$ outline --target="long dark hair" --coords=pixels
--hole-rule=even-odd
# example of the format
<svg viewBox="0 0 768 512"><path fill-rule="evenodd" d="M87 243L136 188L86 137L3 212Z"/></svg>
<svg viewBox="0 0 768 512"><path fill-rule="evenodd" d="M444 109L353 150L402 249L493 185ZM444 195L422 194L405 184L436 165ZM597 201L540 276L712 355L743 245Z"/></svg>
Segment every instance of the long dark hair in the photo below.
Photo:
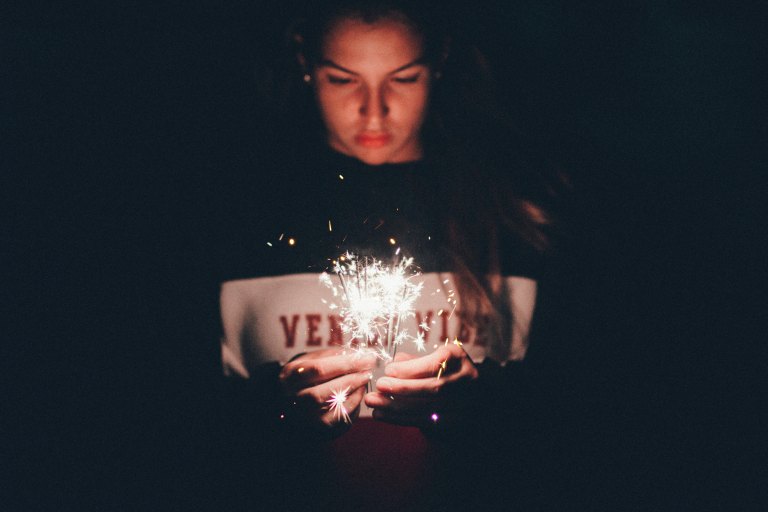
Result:
<svg viewBox="0 0 768 512"><path fill-rule="evenodd" d="M511 323L502 274L502 240L510 236L522 242L519 247L542 254L549 246L548 227L553 222L547 207L553 179L545 162L498 108L491 68L479 49L465 38L459 27L439 4L415 1L338 0L315 2L310 11L291 25L286 35L286 57L274 76L272 102L289 131L299 128L305 139L308 131L324 141L324 127L311 89L301 79L319 61L323 38L336 20L352 17L370 24L382 19L392 19L405 23L423 38L423 56L433 75L428 111L422 131L425 167L435 173L434 180L442 189L432 197L455 199L433 205L445 230L462 303L464 322L474 327L486 326L484 335L499 340L509 339L508 333Z"/></svg>

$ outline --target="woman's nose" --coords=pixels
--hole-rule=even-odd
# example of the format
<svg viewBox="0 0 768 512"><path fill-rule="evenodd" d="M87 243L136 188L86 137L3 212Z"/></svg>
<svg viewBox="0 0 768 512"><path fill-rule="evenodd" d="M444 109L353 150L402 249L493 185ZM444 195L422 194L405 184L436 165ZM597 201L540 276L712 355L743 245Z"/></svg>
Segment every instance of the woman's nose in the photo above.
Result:
<svg viewBox="0 0 768 512"><path fill-rule="evenodd" d="M375 121L380 120L387 116L389 109L384 91L380 88L372 89L367 90L360 106L360 115L370 121Z"/></svg>

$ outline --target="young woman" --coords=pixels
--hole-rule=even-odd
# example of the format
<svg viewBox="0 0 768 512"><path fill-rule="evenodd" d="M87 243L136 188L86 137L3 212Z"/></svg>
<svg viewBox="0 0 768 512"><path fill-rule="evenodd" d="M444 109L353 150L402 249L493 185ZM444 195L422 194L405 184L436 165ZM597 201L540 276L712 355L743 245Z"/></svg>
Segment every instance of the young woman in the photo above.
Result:
<svg viewBox="0 0 768 512"><path fill-rule="evenodd" d="M273 175L238 213L247 230L226 254L246 264L230 266L221 291L223 366L232 388L230 416L241 415L242 432L258 432L247 458L269 458L258 478L269 478L272 506L301 503L316 508L405 508L462 501L449 473L458 467L481 474L492 452L504 451L503 439L513 440L510 380L502 366L525 358L537 291L536 279L546 241L542 166L489 107L483 88L489 76L480 55L452 35L437 11L389 2L349 2L328 6L296 24L291 33L292 64L286 69L289 82L279 115L287 121ZM398 348L398 357L371 383L376 357L357 357L345 350L340 316L327 306L331 294L317 276L346 251L389 261L395 253L413 257L425 285L405 328L425 341ZM321 490L330 481L340 492ZM342 404L349 416L338 414Z"/></svg>

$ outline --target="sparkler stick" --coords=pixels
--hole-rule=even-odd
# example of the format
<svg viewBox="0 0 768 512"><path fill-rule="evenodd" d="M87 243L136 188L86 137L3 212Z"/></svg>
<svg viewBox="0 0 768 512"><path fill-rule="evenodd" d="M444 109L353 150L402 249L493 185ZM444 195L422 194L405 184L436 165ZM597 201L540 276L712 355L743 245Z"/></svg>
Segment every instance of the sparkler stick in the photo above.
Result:
<svg viewBox="0 0 768 512"><path fill-rule="evenodd" d="M401 316L399 313L397 316L397 321L395 329L395 333L399 333ZM392 352L392 356L393 360L397 352L397 348L399 344L399 343L396 342ZM403 295L401 300L404 301L405 299L405 288L403 291Z"/></svg>

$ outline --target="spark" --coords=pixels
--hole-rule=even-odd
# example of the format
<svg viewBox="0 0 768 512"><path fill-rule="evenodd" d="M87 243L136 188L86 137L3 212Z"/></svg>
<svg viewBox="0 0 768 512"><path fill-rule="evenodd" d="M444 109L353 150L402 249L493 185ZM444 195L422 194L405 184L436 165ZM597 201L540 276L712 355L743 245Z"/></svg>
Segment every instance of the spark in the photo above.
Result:
<svg viewBox="0 0 768 512"><path fill-rule="evenodd" d="M267 244L270 248L271 247L273 246L271 242L267 242Z"/></svg>
<svg viewBox="0 0 768 512"><path fill-rule="evenodd" d="M426 352L424 334L423 332L420 332L414 340L415 345L416 343L417 351L420 352Z"/></svg>
<svg viewBox="0 0 768 512"><path fill-rule="evenodd" d="M350 424L351 420L348 411L344 405L345 401L347 400L350 388L348 385L344 390L333 390L330 399L326 402L330 404L329 410L334 413L334 416L337 421L343 421Z"/></svg>
<svg viewBox="0 0 768 512"><path fill-rule="evenodd" d="M291 246L295 245L296 242L294 238L289 238L288 240L288 244Z"/></svg>
<svg viewBox="0 0 768 512"><path fill-rule="evenodd" d="M378 356L381 360L389 362L393 359L393 356L389 354L388 348L384 346L379 346L376 351Z"/></svg>
<svg viewBox="0 0 768 512"><path fill-rule="evenodd" d="M440 379L446 369L447 365L447 359L440 363L436 378ZM452 343L457 346L459 346L464 351L462 342L455 337ZM444 346L447 346L449 342L449 338L445 338Z"/></svg>
<svg viewBox="0 0 768 512"><path fill-rule="evenodd" d="M338 175L340 180L344 180L344 176L341 174Z"/></svg>
<svg viewBox="0 0 768 512"><path fill-rule="evenodd" d="M332 232L332 224L330 218L328 221L328 226L329 232Z"/></svg>
<svg viewBox="0 0 768 512"><path fill-rule="evenodd" d="M440 379L446 368L447 364L447 360L440 363L436 379Z"/></svg>

